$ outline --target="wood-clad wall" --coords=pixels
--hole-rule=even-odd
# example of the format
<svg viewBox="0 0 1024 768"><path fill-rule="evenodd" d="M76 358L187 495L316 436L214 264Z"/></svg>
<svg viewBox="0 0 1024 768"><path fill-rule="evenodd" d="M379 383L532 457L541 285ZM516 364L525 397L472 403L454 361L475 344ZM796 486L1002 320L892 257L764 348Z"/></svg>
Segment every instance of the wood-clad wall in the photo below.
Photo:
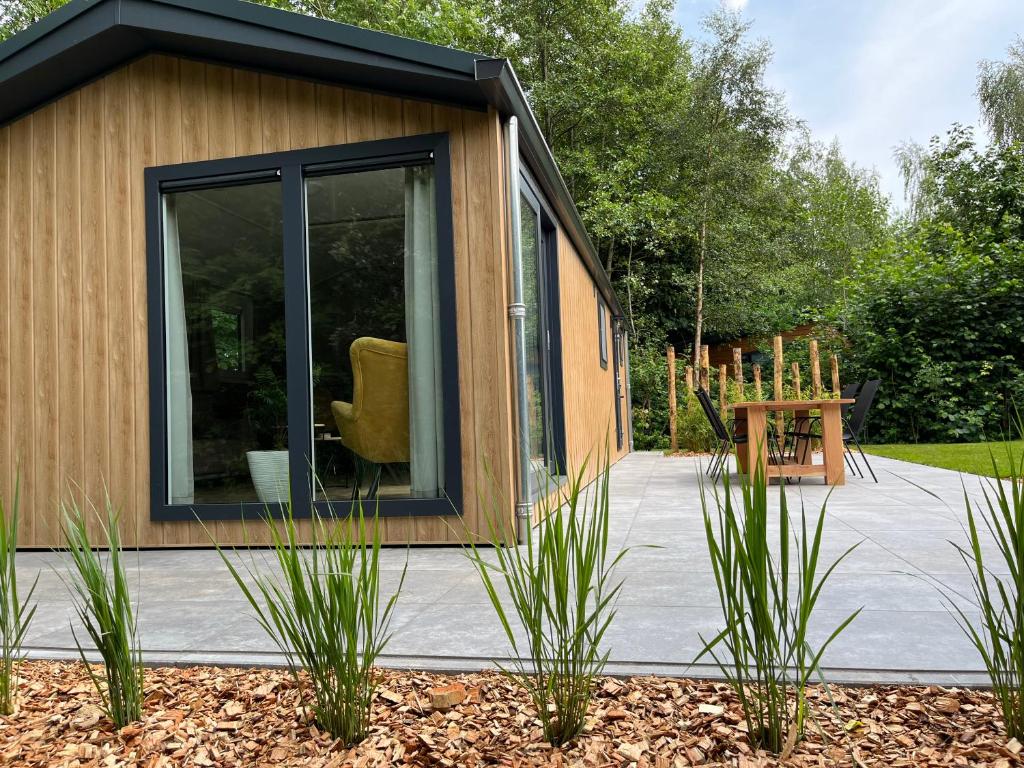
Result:
<svg viewBox="0 0 1024 768"><path fill-rule="evenodd" d="M567 460L571 468L578 467L587 455L591 455L591 469L596 470L607 444L612 463L628 453L628 441L624 433L623 449L618 449L616 441L614 360L612 318L610 310L605 313L608 359L607 369L601 366L599 345L598 314L598 294L593 278L566 233L558 229L558 257L562 342ZM625 400L620 403L625 430ZM620 366L620 373L625 383L625 368Z"/></svg>
<svg viewBox="0 0 1024 768"><path fill-rule="evenodd" d="M145 208L142 173L145 167L434 132L451 133L465 523L473 531L482 530L477 501L484 460L495 470L499 493L511 494L512 458L506 265L500 123L497 114L431 104L164 56L149 56L111 73L0 129L0 497L9 500L20 463L24 546L50 546L58 543L57 501L68 494L100 501L106 489L122 511L123 540L145 546L208 545L208 536L197 523L150 522ZM457 518L388 518L383 527L387 542L444 542L456 539ZM241 543L243 532L239 523L215 523L209 527L221 543ZM593 330L592 311L582 329Z"/></svg>

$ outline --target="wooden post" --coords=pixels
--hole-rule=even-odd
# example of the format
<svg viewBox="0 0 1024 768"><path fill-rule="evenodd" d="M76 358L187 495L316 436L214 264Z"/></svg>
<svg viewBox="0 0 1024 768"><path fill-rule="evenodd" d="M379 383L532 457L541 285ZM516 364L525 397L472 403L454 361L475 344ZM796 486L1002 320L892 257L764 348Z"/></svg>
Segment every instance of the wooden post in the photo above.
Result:
<svg viewBox="0 0 1024 768"><path fill-rule="evenodd" d="M741 400L746 400L744 382L744 377L742 359L742 352L741 348L733 348L733 360L734 378L736 382Z"/></svg>
<svg viewBox="0 0 1024 768"><path fill-rule="evenodd" d="M701 361L700 382L703 389L707 392L710 388L710 374L709 353L709 349L708 345L701 345Z"/></svg>
<svg viewBox="0 0 1024 768"><path fill-rule="evenodd" d="M693 393L694 389L694 370L692 365L686 365L685 370L685 383L688 391Z"/></svg>
<svg viewBox="0 0 1024 768"><path fill-rule="evenodd" d="M783 385L783 367L784 363L783 354L783 340L781 335L774 336L774 386L773 399L780 401L785 399ZM780 411L776 413L776 424L777 434L780 441L785 432L784 414Z"/></svg>
<svg viewBox="0 0 1024 768"><path fill-rule="evenodd" d="M838 396L841 391L838 361L838 356L835 354L831 354L831 368L832 390L834 395Z"/></svg>
<svg viewBox="0 0 1024 768"><path fill-rule="evenodd" d="M809 341L809 352L812 382L812 395L813 399L820 399L822 392L822 385L818 344L817 340L813 339Z"/></svg>
<svg viewBox="0 0 1024 768"><path fill-rule="evenodd" d="M726 364L721 364L719 370L719 400L720 410L723 421L727 421L727 408L728 402L727 389L728 367Z"/></svg>
<svg viewBox="0 0 1024 768"><path fill-rule="evenodd" d="M761 374L761 368L760 364L753 364L752 367L753 380L756 399L760 401L763 400Z"/></svg>
<svg viewBox="0 0 1024 768"><path fill-rule="evenodd" d="M670 450L673 454L678 451L677 422L676 372L675 351L672 345L667 345L668 379L669 417L670 445Z"/></svg>
<svg viewBox="0 0 1024 768"><path fill-rule="evenodd" d="M802 399L801 380L801 373L799 363L794 360L791 367L793 387L795 392L795 399L799 400Z"/></svg>

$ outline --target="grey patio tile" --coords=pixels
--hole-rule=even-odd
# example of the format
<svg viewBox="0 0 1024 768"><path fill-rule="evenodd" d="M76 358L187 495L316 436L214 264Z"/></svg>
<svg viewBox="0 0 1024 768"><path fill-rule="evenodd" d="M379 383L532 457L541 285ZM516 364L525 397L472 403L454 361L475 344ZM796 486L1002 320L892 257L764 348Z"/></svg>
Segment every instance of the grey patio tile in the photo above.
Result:
<svg viewBox="0 0 1024 768"><path fill-rule="evenodd" d="M849 476L845 486L831 490L811 481L785 487L791 519L796 521L802 504L812 520L827 497L828 513L819 569L823 570L851 544L863 542L837 569L820 598L815 639L860 605L866 609L826 656L826 665L846 680L974 680L982 668L976 653L953 622L929 577L952 590L957 604L971 611L971 579L946 539L956 538L963 519L961 478L954 473L871 457L881 483ZM705 540L699 489L701 478L698 460L635 452L612 468L610 551L633 546L615 576L625 579L616 619L608 634L616 672L669 670L681 675L702 647L699 634L712 635L720 626L718 601ZM260 628L219 556L208 550L145 551L127 558L131 585L141 584L140 628L145 648L159 660L220 659L282 660L276 648ZM389 595L408 564L404 589L395 610L389 659L424 666L474 668L508 655L509 645L472 565L457 547L421 548L388 547L382 554L382 590ZM68 621L74 617L67 591L57 575L68 567L66 557L50 551L19 554L19 573L24 582L38 574L40 607L27 639L33 654L76 656ZM770 491L772 546L778 535L778 486ZM275 569L272 552L256 552L260 570ZM479 551L488 562L496 562L497 551L485 547ZM702 663L692 674L715 674L714 667ZM969 493L977 499L976 478L967 478ZM942 496L939 501L914 486L914 482Z"/></svg>
<svg viewBox="0 0 1024 768"><path fill-rule="evenodd" d="M949 614L936 611L863 611L826 651L823 661L829 667L884 670L911 670L970 671L980 669L981 660L976 649L968 641ZM850 613L842 611L830 610L816 614L810 637L811 644L820 643Z"/></svg>

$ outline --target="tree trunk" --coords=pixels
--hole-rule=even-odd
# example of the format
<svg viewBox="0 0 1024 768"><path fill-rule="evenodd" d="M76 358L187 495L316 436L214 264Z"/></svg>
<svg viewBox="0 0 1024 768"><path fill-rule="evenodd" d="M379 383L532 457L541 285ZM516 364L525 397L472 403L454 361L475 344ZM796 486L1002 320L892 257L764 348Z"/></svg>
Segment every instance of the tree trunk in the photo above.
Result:
<svg viewBox="0 0 1024 768"><path fill-rule="evenodd" d="M701 222L698 261L696 295L694 341L694 368L700 368L700 352L702 341L703 307L704 299L704 270L706 254L707 230L707 201L705 198L704 209Z"/></svg>
<svg viewBox="0 0 1024 768"><path fill-rule="evenodd" d="M632 294L631 289L632 273L633 243L631 239L630 243L627 261L627 278L626 282L627 304L631 334L631 337L635 344L636 336L636 330L632 302Z"/></svg>

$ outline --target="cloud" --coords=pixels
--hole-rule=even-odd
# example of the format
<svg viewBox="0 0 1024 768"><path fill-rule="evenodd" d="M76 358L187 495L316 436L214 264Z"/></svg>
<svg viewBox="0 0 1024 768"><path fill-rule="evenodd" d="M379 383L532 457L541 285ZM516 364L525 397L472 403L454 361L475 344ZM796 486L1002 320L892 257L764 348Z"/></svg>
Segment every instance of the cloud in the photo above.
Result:
<svg viewBox="0 0 1024 768"><path fill-rule="evenodd" d="M727 10L733 12L740 12L744 10L748 4L748 0L720 0L721 6Z"/></svg>

